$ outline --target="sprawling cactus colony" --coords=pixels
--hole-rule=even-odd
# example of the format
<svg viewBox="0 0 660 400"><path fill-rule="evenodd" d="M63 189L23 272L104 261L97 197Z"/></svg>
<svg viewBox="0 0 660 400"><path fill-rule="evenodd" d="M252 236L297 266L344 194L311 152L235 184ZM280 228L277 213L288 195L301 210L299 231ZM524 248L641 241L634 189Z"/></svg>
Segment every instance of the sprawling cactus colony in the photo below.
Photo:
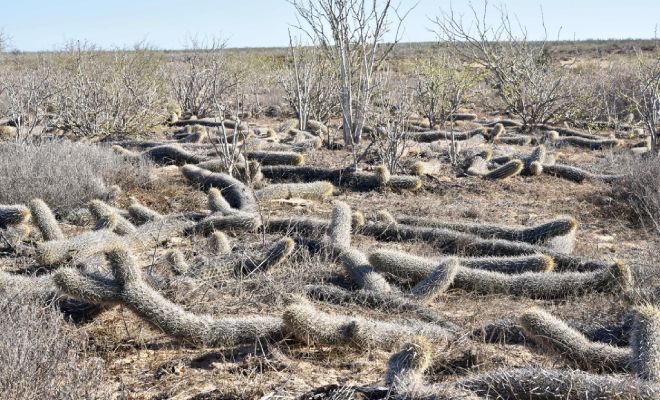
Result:
<svg viewBox="0 0 660 400"><path fill-rule="evenodd" d="M498 222L496 218L437 218L451 200L442 196L457 182L464 182L489 197L496 187L514 188L566 179L565 185L616 183L622 175L606 171L589 171L561 159L565 149L595 152L624 145L618 140L546 125L526 133L514 120L480 121L466 114L471 127L456 132L427 129L415 122L404 136L415 146L397 172L377 162L363 168L311 165L323 137L332 129L317 121L308 121L308 131L225 126L236 139L232 163L220 157L211 121L199 125L179 119L174 126L186 127L169 142L126 141L115 144L112 150L131 160L146 159L159 165L158 191L170 181L195 200L183 205L150 200L146 191L89 201L79 212L86 217L75 223L40 199L0 206L0 230L4 252L29 267L0 270L0 292L25 296L59 309L74 321L109 322L120 312L181 349L221 348L233 357L238 348L249 348L287 379L307 366L342 359L342 368L358 368L352 361L367 356L370 370L380 373L380 381L360 382L359 374L345 387L350 393L375 398L420 399L660 399L660 294L633 279L636 266L600 253L575 254L590 237L584 234L581 218L544 212L514 224ZM617 322L600 322L601 315L569 318L564 305L582 301L607 303ZM321 380L296 387L295 393L309 399L338 393L334 373ZM512 305L504 311L492 317L487 308L494 303ZM449 167L445 160L450 142L459 159ZM278 388L263 398L278 398ZM438 203L424 204L432 196L438 196ZM493 196L493 208L503 203ZM386 197L398 200L383 205Z"/></svg>

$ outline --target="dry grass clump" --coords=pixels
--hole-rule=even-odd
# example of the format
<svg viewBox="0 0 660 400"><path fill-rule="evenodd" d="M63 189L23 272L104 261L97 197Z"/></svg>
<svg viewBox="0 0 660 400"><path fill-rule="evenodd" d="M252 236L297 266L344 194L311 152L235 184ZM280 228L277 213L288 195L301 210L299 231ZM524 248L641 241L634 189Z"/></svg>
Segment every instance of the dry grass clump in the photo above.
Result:
<svg viewBox="0 0 660 400"><path fill-rule="evenodd" d="M106 148L98 146L62 140L28 144L22 143L0 143L0 185L3 189L0 193L0 204L12 204L21 203L26 204L35 197L40 198L57 212L68 211L85 204L89 200L96 198L107 198L111 193L111 186L118 185L125 189L135 186L146 186L150 181L151 165L144 161L130 161Z"/></svg>
<svg viewBox="0 0 660 400"><path fill-rule="evenodd" d="M54 310L22 297L1 293L0 301L3 317L0 322L0 399L84 399L106 398L107 394L101 392L100 385L103 369L102 361L97 358L89 358L85 353L86 340L66 326L60 314Z"/></svg>

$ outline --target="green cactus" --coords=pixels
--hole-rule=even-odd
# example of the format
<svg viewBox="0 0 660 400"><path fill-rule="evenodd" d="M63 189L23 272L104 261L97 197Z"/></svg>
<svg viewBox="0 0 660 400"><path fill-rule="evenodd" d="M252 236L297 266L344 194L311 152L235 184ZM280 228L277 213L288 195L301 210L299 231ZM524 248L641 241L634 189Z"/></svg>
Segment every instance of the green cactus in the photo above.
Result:
<svg viewBox="0 0 660 400"><path fill-rule="evenodd" d="M567 325L565 322L538 308L534 308L527 311L520 316L519 321L524 331L526 336L542 347L556 354L571 364L581 369L610 372L631 371L632 354L629 348L622 348L590 341L583 334Z"/></svg>
<svg viewBox="0 0 660 400"><path fill-rule="evenodd" d="M86 232L80 235L64 240L55 240L39 243L36 248L36 258L38 263L42 265L51 265L60 264L65 262L81 260L90 256L107 251L112 248L116 247L117 243L122 239L109 230L99 230L92 232Z"/></svg>
<svg viewBox="0 0 660 400"><path fill-rule="evenodd" d="M387 322L367 319L359 316L334 315L318 311L307 299L296 297L284 312L283 319L288 331L294 334L296 338L308 344L325 345L351 345L360 349L371 348L394 349L416 336L423 336L434 345L446 345L448 341L455 339L454 335L445 329L434 325L421 323Z"/></svg>
<svg viewBox="0 0 660 400"><path fill-rule="evenodd" d="M281 233L285 234L292 231L302 235L311 236L322 236L331 228L331 221L324 219L308 217L280 217L278 218L270 218L267 222L266 227L266 231L272 233Z"/></svg>
<svg viewBox="0 0 660 400"><path fill-rule="evenodd" d="M236 173L236 178L243 182L250 182L254 183L259 182L263 179L263 175L261 172L261 164L257 161L253 160L248 162L238 160L238 162L233 165L234 170ZM219 158L213 158L206 161L200 162L197 167L218 173L227 173L227 167L225 161Z"/></svg>
<svg viewBox="0 0 660 400"><path fill-rule="evenodd" d="M617 139L604 139L600 138L596 139L592 139L575 136L564 136L552 141L552 144L556 146L562 146L569 145L578 147L585 148L592 150L599 150L613 148L621 145L621 141Z"/></svg>
<svg viewBox="0 0 660 400"><path fill-rule="evenodd" d="M269 185L255 192L257 199L262 200L288 199L293 198L298 198L316 200L323 200L332 195L334 187L330 182L320 181L321 182L301 183L286 183Z"/></svg>
<svg viewBox="0 0 660 400"><path fill-rule="evenodd" d="M52 240L63 240L65 237L58 224L51 210L43 200L34 198L29 204L30 209L34 222L41 232L43 239L47 241Z"/></svg>
<svg viewBox="0 0 660 400"><path fill-rule="evenodd" d="M158 164L169 165L173 165L196 164L205 160L206 160L206 157L200 157L184 149L178 144L173 144L169 145L164 145L152 147L141 154L142 156L150 159Z"/></svg>
<svg viewBox="0 0 660 400"><path fill-rule="evenodd" d="M207 192L208 205L210 210L215 213L229 214L234 211L232 208L222 195L219 189L212 187Z"/></svg>
<svg viewBox="0 0 660 400"><path fill-rule="evenodd" d="M91 200L88 207L93 216L98 220L109 219L105 223L112 221L113 231L120 235L125 235L133 233L136 231L136 227L129 221L121 215L112 207L100 200Z"/></svg>
<svg viewBox="0 0 660 400"><path fill-rule="evenodd" d="M458 259L457 263L465 263L456 269L452 282L451 287L481 294L503 294L545 299L562 298L593 292L610 292L615 293L624 291L631 286L632 279L628 267L621 263L590 272L552 273L527 272L515 274L509 274L481 269L486 263L518 264L527 263L544 271L549 271L553 265L552 260L546 256L534 256L534 257L506 259L500 260L495 259L480 261L476 259ZM381 250L370 254L369 259L376 270L399 278L412 284L419 284L430 278L439 262L398 252ZM443 259L441 263L452 259Z"/></svg>
<svg viewBox="0 0 660 400"><path fill-rule="evenodd" d="M22 224L28 222L31 216L30 209L23 205L0 205L0 228L6 228L7 226L14 225Z"/></svg>
<svg viewBox="0 0 660 400"><path fill-rule="evenodd" d="M353 228L358 228L363 225L365 224L365 219L364 214L360 211L354 211L351 216L351 223Z"/></svg>
<svg viewBox="0 0 660 400"><path fill-rule="evenodd" d="M188 233L201 233L207 235L219 230L224 231L247 231L252 232L257 230L261 225L261 220L258 214L248 213L237 211L227 215L212 215L203 219L188 229Z"/></svg>
<svg viewBox="0 0 660 400"><path fill-rule="evenodd" d="M545 146L541 145L535 147L531 154L523 159L524 163L524 168L520 175L529 176L538 176L542 171L542 166L545 161L547 152Z"/></svg>
<svg viewBox="0 0 660 400"><path fill-rule="evenodd" d="M209 247L213 255L221 255L226 254L231 252L231 245L227 237L224 233L219 231L215 231L210 235L209 240Z"/></svg>
<svg viewBox="0 0 660 400"><path fill-rule="evenodd" d="M369 254L368 258L372 266L379 272L399 278L406 281L417 283L431 273L438 264L446 260L446 258L438 260L421 257L398 251L382 249L377 249ZM469 258L463 257L456 258L460 265L467 268L491 271L509 274L516 274L526 272L548 272L554 268L554 263L551 257L543 255L528 255L530 256Z"/></svg>
<svg viewBox="0 0 660 400"><path fill-rule="evenodd" d="M328 302L341 305L352 304L380 310L406 313L425 322L436 324L456 333L462 332L460 328L448 320L447 316L441 314L422 304L414 298L405 297L398 293L393 292L385 293L363 290L349 290L333 285L325 284L317 285L311 284L305 286L305 293L311 298L316 300Z"/></svg>
<svg viewBox="0 0 660 400"><path fill-rule="evenodd" d="M430 273L411 289L411 295L420 300L428 303L433 301L440 295L449 289L449 288L454 282L455 277L460 267L457 258L449 258L440 262L431 273Z"/></svg>
<svg viewBox="0 0 660 400"><path fill-rule="evenodd" d="M209 188L213 187L218 188L231 207L246 212L253 213L258 211L257 203L253 191L238 180L224 173L214 173L200 168L193 165L184 165L181 169L182 174L191 182L205 188Z"/></svg>
<svg viewBox="0 0 660 400"><path fill-rule="evenodd" d="M402 190L413 191L418 189L422 186L422 182L419 177L410 175L391 175L387 186L395 190L404 191Z"/></svg>
<svg viewBox="0 0 660 400"><path fill-rule="evenodd" d="M346 203L339 201L335 201L332 213L330 232L330 238L334 246L340 249L349 249L351 245L352 216L350 207Z"/></svg>
<svg viewBox="0 0 660 400"><path fill-rule="evenodd" d="M492 238L525 242L533 244L543 244L548 242L557 237L569 237L564 240L570 240L572 245L572 240L578 224L574 218L570 217L562 217L540 224L528 227L521 227L493 224L481 224L465 222L448 222L444 220L433 219L422 217L404 215L396 218L397 222L409 225L434 227L448 229L477 235L484 238ZM565 250L569 246L564 242L560 247L558 242L558 246Z"/></svg>
<svg viewBox="0 0 660 400"><path fill-rule="evenodd" d="M264 272L282 263L292 252L294 248L294 241L289 238L285 237L275 242L274 242L264 254L251 254L238 258L234 255L228 253L217 257L198 257L190 267L185 275L192 278L212 282L229 279L238 276L250 275L259 272Z"/></svg>
<svg viewBox="0 0 660 400"><path fill-rule="evenodd" d="M414 337L411 341L404 344L399 351L391 356L388 362L388 367L385 378L386 385L393 387L394 391L400 393L406 390L403 388L413 387L421 383L425 371L430 366L433 349L430 343L423 337Z"/></svg>
<svg viewBox="0 0 660 400"><path fill-rule="evenodd" d="M376 212L375 216L375 220L380 222L393 224L392 223L396 224L397 222L393 215L387 210L385 209L381 209Z"/></svg>
<svg viewBox="0 0 660 400"><path fill-rule="evenodd" d="M446 229L402 224L388 224L376 222L368 222L356 231L361 234L374 237L380 240L391 241L399 241L418 240L432 244L434 248L443 252L456 254L463 253L469 256L514 256L540 254L545 254L551 256L555 262L556 270L560 272L593 270L611 265L610 263L585 259L565 254L545 247L522 242L509 241L500 239L484 239L475 235Z"/></svg>
<svg viewBox="0 0 660 400"><path fill-rule="evenodd" d="M351 328L354 323L353 317L331 315L326 313L318 312L314 306L305 298L295 297L291 304L287 306L283 314L283 320L288 332L291 332L299 340L310 345L346 345L350 344L351 338Z"/></svg>
<svg viewBox="0 0 660 400"><path fill-rule="evenodd" d="M614 182L622 178L623 175L594 174L590 172L576 167L560 164L552 164L554 165L543 164L543 172L549 175L558 177L578 183L582 183L586 180L593 181Z"/></svg>
<svg viewBox="0 0 660 400"><path fill-rule="evenodd" d="M154 247L166 242L173 238L187 233L196 224L183 216L166 216L161 220L151 221L137 227L137 229L134 233L121 237L124 243L133 251L140 252L153 249Z"/></svg>
<svg viewBox="0 0 660 400"><path fill-rule="evenodd" d="M489 172L483 176L484 179L493 180L505 179L514 176L518 175L522 171L524 166L522 160L513 160L496 169Z"/></svg>
<svg viewBox="0 0 660 400"><path fill-rule="evenodd" d="M129 150L119 145L112 145L111 149L117 154L122 156L128 160L135 161L139 160L142 156L140 154Z"/></svg>
<svg viewBox="0 0 660 400"><path fill-rule="evenodd" d="M362 318L357 318L354 323L350 328L352 341L358 348L379 348L387 350L393 350L397 348L405 342L416 336L423 336L435 346L446 346L449 340L455 340L455 335L444 328L435 325L416 322L401 322L399 321L387 322Z"/></svg>
<svg viewBox="0 0 660 400"><path fill-rule="evenodd" d="M135 198L131 198L131 204L127 209L130 216L137 224L142 224L151 221L155 221L163 219L163 215L143 205Z"/></svg>
<svg viewBox="0 0 660 400"><path fill-rule="evenodd" d="M368 290L378 292L391 292L391 287L383 277L383 276L376 272L370 264L365 254L358 250L354 249L346 249L341 253L340 258L346 272L360 289Z"/></svg>
<svg viewBox="0 0 660 400"><path fill-rule="evenodd" d="M660 383L660 311L656 306L650 305L639 306L634 309L634 319L631 337L632 359L633 369L638 377L658 383Z"/></svg>
<svg viewBox="0 0 660 400"><path fill-rule="evenodd" d="M189 266L182 252L176 249L172 249L167 251L164 256L165 262L175 275L186 275L189 270Z"/></svg>
<svg viewBox="0 0 660 400"><path fill-rule="evenodd" d="M246 275L252 274L258 272L264 272L275 266L277 266L290 256L294 249L295 245L294 241L287 237L285 237L275 242L261 258L249 258L242 263L242 273Z"/></svg>
<svg viewBox="0 0 660 400"><path fill-rule="evenodd" d="M490 142L494 142L497 139L503 134L505 133L505 127L500 123L496 123L492 129L491 128L487 136L487 137Z"/></svg>
<svg viewBox="0 0 660 400"><path fill-rule="evenodd" d="M660 394L660 386L621 375L600 375L580 371L533 368L514 368L506 367L493 371L469 376L459 381L458 386L471 391L482 397L517 400L560 400L564 399L577 400L615 399L638 400L650 400L657 399Z"/></svg>
<svg viewBox="0 0 660 400"><path fill-rule="evenodd" d="M88 301L97 301L107 303L119 303L129 308L156 328L171 336L192 343L213 346L225 346L248 342L256 339L281 335L283 328L283 324L280 318L261 316L248 316L217 319L206 316L199 316L186 311L178 305L167 300L143 281L141 271L136 265L132 255L123 248L118 247L107 254L112 270L113 279L103 278L84 274L76 270L67 268L58 271L54 280L61 290L70 296Z"/></svg>
<svg viewBox="0 0 660 400"><path fill-rule="evenodd" d="M513 275L468 268L458 268L451 287L481 294L500 294L541 299L557 299L583 295L587 293L597 292L602 293L618 293L625 292L632 284L632 279L629 268L623 264L615 264L610 267L590 272L542 273L531 272Z"/></svg>
<svg viewBox="0 0 660 400"><path fill-rule="evenodd" d="M495 141L496 143L501 144L513 145L524 146L531 144L531 136L515 135L508 135L506 136L499 136Z"/></svg>
<svg viewBox="0 0 660 400"><path fill-rule="evenodd" d="M310 166L274 165L272 166L264 166L261 170L266 178L274 180L280 180L284 178L306 182L327 181L336 182L342 174L340 170Z"/></svg>
<svg viewBox="0 0 660 400"><path fill-rule="evenodd" d="M478 176L482 177L488 174L488 164L486 160L480 156L474 156L469 166L466 170L466 174L473 176Z"/></svg>
<svg viewBox="0 0 660 400"><path fill-rule="evenodd" d="M488 132L487 128L478 128L471 131L465 132L447 132L439 131L417 132L410 132L406 133L406 138L416 142L425 143L431 143L440 140L451 140L453 135L454 140L462 141L467 140L477 135L487 136Z"/></svg>
<svg viewBox="0 0 660 400"><path fill-rule="evenodd" d="M25 223L21 223L8 226L4 229L0 229L0 236L2 239L0 243L6 244L17 254L30 254L31 248L23 245L23 242L27 240L32 231L31 226Z"/></svg>
<svg viewBox="0 0 660 400"><path fill-rule="evenodd" d="M119 214L115 213L111 213L113 214L108 214L98 218L92 230L97 231L101 230L105 230L114 232L117 228L119 219Z"/></svg>
<svg viewBox="0 0 660 400"><path fill-rule="evenodd" d="M57 291L51 275L49 274L38 276L30 276L15 274L3 271L0 271L0 294L7 296L25 296L36 300L41 303L47 303L56 295Z"/></svg>
<svg viewBox="0 0 660 400"><path fill-rule="evenodd" d="M317 134L322 133L322 134L326 134L330 131L329 130L327 126L321 122L316 120L308 120L307 123L306 128L307 130Z"/></svg>
<svg viewBox="0 0 660 400"><path fill-rule="evenodd" d="M248 159L258 161L262 165L290 165L299 166L304 164L304 157L302 154L294 152L274 151L248 151L245 155Z"/></svg>

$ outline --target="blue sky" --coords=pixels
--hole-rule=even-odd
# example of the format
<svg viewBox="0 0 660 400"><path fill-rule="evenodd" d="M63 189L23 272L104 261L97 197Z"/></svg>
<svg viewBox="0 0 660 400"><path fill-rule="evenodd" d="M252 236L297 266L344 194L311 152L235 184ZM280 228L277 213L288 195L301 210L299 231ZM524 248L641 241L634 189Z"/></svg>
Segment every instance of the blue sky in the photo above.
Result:
<svg viewBox="0 0 660 400"><path fill-rule="evenodd" d="M129 46L142 40L162 49L182 48L187 36L196 35L203 37L220 35L228 39L229 47L260 47L283 46L288 42L287 28L296 21L294 8L284 0L104 0L2 0L2 18L0 26L11 38L12 47L25 51L52 50L68 40L86 40L105 48ZM541 20L541 7L549 33L555 39L561 27L561 39L652 38L660 19L660 0L490 0L491 5L502 4L526 26L531 37L538 38L542 35ZM399 0L403 9L419 2L405 22L404 41L432 41L436 36L428 30L433 26L429 20L449 8L450 0ZM454 10L459 13L467 13L467 1L453 0ZM482 5L481 0L476 0L475 5Z"/></svg>

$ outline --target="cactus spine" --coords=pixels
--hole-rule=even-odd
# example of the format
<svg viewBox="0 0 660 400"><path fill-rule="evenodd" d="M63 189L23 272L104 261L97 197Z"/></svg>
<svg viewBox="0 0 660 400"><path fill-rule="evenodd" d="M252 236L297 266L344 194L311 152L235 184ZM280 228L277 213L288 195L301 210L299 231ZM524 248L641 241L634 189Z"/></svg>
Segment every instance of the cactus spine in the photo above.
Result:
<svg viewBox="0 0 660 400"><path fill-rule="evenodd" d="M406 343L401 347L400 351L391 356L388 362L388 367L385 379L386 385L395 387L395 391L401 391L398 387L406 387L413 386L422 381L423 374L430 364L432 353L432 345L423 337L414 337L410 342Z"/></svg>
<svg viewBox="0 0 660 400"><path fill-rule="evenodd" d="M279 240L272 245L261 259L248 258L243 264L242 269L243 274L251 274L257 272L264 272L271 268L280 264L293 252L295 245L294 241L291 239L286 237Z"/></svg>
<svg viewBox="0 0 660 400"><path fill-rule="evenodd" d="M258 208L253 191L238 180L224 173L215 173L198 167L193 165L184 165L181 169L182 174L191 182L205 188L215 187L219 189L224 197L231 207L246 212L257 212Z"/></svg>
<svg viewBox="0 0 660 400"><path fill-rule="evenodd" d="M351 245L351 238L352 216L350 207L345 203L340 201L336 201L333 207L330 230L330 237L333 245L340 249L345 250L349 249Z"/></svg>
<svg viewBox="0 0 660 400"><path fill-rule="evenodd" d="M520 316L519 321L526 335L538 344L558 355L581 369L611 372L616 371L629 371L631 362L631 350L600 343L591 342L583 334L569 326L563 321L540 309L535 308L527 311Z"/></svg>
<svg viewBox="0 0 660 400"><path fill-rule="evenodd" d="M613 182L622 178L624 175L614 175L594 174L588 171L572 166L560 164L552 164L554 165L543 164L543 172L549 175L555 176L578 183L582 183L586 180L609 182Z"/></svg>
<svg viewBox="0 0 660 400"><path fill-rule="evenodd" d="M246 153L247 159L258 161L262 165L288 165L299 166L304 164L304 157L302 154L293 152L269 151L251 151Z"/></svg>
<svg viewBox="0 0 660 400"><path fill-rule="evenodd" d="M219 231L214 231L210 236L209 241L209 245L210 249L213 254L218 255L226 254L231 252L231 246L227 237L224 233Z"/></svg>
<svg viewBox="0 0 660 400"><path fill-rule="evenodd" d="M74 260L79 260L107 250L114 247L120 238L111 231L107 230L101 230L92 232L86 232L78 236L64 240L54 240L37 244L36 253L36 258L38 263L42 265L52 265Z"/></svg>
<svg viewBox="0 0 660 400"><path fill-rule="evenodd" d="M92 200L89 204L89 211L101 222L99 227L105 224L112 227L112 230L119 235L125 235L133 233L136 231L136 227L132 223L122 216L112 207L100 200Z"/></svg>
<svg viewBox="0 0 660 400"><path fill-rule="evenodd" d="M573 217L562 217L530 227L521 227L491 224L481 224L457 222L447 222L443 220L438 220L413 216L401 216L396 219L399 223L418 226L436 227L474 234L484 238L494 238L512 241L519 241L534 244L547 243L557 237L562 237L572 243L573 236L577 228L578 223ZM568 247L573 247L566 243L560 245L556 244L564 250Z"/></svg>
<svg viewBox="0 0 660 400"><path fill-rule="evenodd" d="M429 274L411 289L411 294L415 297L425 302L430 302L446 291L453 283L456 275L459 268L459 264L457 258L451 258L444 260L436 267L434 271Z"/></svg>
<svg viewBox="0 0 660 400"><path fill-rule="evenodd" d="M318 312L314 306L306 299L302 298L296 298L285 310L283 314L283 320L288 331L293 333L297 339L307 344L328 345L345 345L350 343L351 337L351 328L354 323L352 317L342 316L334 316L326 313Z"/></svg>
<svg viewBox="0 0 660 400"><path fill-rule="evenodd" d="M432 272L441 260L436 260L412 255L408 253L390 250L378 249L370 253L368 258L372 266L379 272L397 277L414 283L418 282ZM554 268L554 262L551 257L543 255L532 255L528 256L506 257L458 258L459 264L467 268L478 269L509 274L516 274L526 272L548 272Z"/></svg>
<svg viewBox="0 0 660 400"><path fill-rule="evenodd" d="M364 253L355 249L347 249L341 253L340 258L345 270L358 287L365 290L369 290L379 292L390 292L391 288L383 276L378 273L373 269Z"/></svg>
<svg viewBox="0 0 660 400"><path fill-rule="evenodd" d="M229 203L225 199L222 195L219 189L213 187L208 189L207 196L208 204L209 208L212 212L216 212L220 213L225 214L231 213L233 210Z"/></svg>
<svg viewBox="0 0 660 400"><path fill-rule="evenodd" d="M130 216L136 223L141 224L152 221L162 220L164 217L163 215L142 204L135 198L131 198L131 204L127 209Z"/></svg>
<svg viewBox="0 0 660 400"><path fill-rule="evenodd" d="M55 281L65 293L73 297L102 300L125 305L155 327L172 336L189 342L215 346L232 345L281 334L283 327L281 318L256 316L216 319L206 316L199 316L186 311L178 305L167 300L143 281L140 269L136 266L132 255L123 248L119 247L106 254L112 268L113 280L105 280L70 269L57 272Z"/></svg>
<svg viewBox="0 0 660 400"><path fill-rule="evenodd" d="M519 174L523 169L524 165L521 160L512 160L504 165L484 175L484 179L493 180L505 179Z"/></svg>
<svg viewBox="0 0 660 400"><path fill-rule="evenodd" d="M188 273L189 267L182 252L178 250L174 249L166 252L165 256L165 260L167 264L174 274L179 275L184 275Z"/></svg>
<svg viewBox="0 0 660 400"><path fill-rule="evenodd" d="M472 391L480 396L507 399L544 400L557 399L585 400L606 399L649 400L657 399L660 394L660 386L619 375L601 375L571 370L557 370L534 368L503 368L487 373L470 376L459 382L460 387Z"/></svg>
<svg viewBox="0 0 660 400"><path fill-rule="evenodd" d="M634 308L634 319L631 340L633 369L639 378L660 383L660 312L657 307L650 305L645 305Z"/></svg>
<svg viewBox="0 0 660 400"><path fill-rule="evenodd" d="M329 196L331 196L334 190L334 186L330 182L320 181L321 182L303 183L293 183L273 184L255 192L256 197L260 200L267 200L282 199L299 198L317 200L323 200Z"/></svg>
<svg viewBox="0 0 660 400"><path fill-rule="evenodd" d="M431 324L395 322L387 322L369 319L359 316L334 315L319 311L305 298L295 298L284 312L283 320L288 330L298 339L308 344L327 345L351 345L361 349L368 348L380 348L390 350L394 349L416 336L423 336L434 345L446 345L448 341L455 336L445 329Z"/></svg>
<svg viewBox="0 0 660 400"><path fill-rule="evenodd" d="M30 209L35 223L41 232L43 239L47 241L52 240L63 240L65 237L58 224L51 210L45 202L40 199L33 199L29 204Z"/></svg>

